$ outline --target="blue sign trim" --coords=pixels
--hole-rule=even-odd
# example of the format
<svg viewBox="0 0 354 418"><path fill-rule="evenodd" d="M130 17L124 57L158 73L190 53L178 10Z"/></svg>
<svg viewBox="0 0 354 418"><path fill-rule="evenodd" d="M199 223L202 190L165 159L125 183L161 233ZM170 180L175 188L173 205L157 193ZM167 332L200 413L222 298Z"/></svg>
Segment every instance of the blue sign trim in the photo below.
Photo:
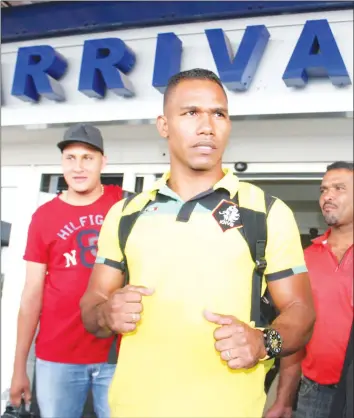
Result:
<svg viewBox="0 0 354 418"><path fill-rule="evenodd" d="M354 1L91 1L53 1L1 9L2 35L2 43L14 42L52 37L100 32L133 28L144 28L148 26L169 25L192 22L238 18L292 13L313 12L354 8Z"/></svg>

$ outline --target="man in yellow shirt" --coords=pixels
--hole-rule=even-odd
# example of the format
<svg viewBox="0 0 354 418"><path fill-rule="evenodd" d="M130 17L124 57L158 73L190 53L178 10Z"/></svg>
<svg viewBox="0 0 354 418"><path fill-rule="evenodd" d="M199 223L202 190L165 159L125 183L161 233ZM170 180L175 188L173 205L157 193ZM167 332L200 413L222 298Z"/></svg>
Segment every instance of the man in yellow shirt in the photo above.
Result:
<svg viewBox="0 0 354 418"><path fill-rule="evenodd" d="M111 209L103 224L98 244L98 254L89 286L81 302L82 319L87 330L102 338L113 332L123 334L118 364L109 394L111 417L228 417L251 418L261 417L265 401L264 379L275 355L286 356L302 348L310 338L315 318L310 288L297 226L291 210L277 198L268 213L265 282L280 314L270 327L264 330L256 328L251 320L252 276L254 265L247 243L241 232L243 226L236 197L248 194L248 210L265 211L264 195L257 187L240 182L231 172L222 169L222 156L228 141L231 125L228 113L227 97L218 76L208 70L196 69L180 73L170 79L164 98L164 114L156 119L159 134L169 142L171 170L152 189L137 196L123 209L124 202L120 202ZM119 237L118 230L122 216L132 216L141 211L125 243ZM125 284L125 272L129 266L129 284Z"/></svg>

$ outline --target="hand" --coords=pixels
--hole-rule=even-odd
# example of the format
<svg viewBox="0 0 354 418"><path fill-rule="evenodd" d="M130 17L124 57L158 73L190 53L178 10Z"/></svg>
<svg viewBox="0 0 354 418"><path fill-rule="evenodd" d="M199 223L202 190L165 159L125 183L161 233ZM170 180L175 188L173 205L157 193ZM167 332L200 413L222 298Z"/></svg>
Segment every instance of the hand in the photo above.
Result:
<svg viewBox="0 0 354 418"><path fill-rule="evenodd" d="M122 334L131 332L135 330L137 325L141 318L141 313L143 310L142 297L152 295L154 291L145 287L141 287L128 285L113 294L103 306L103 310L104 324L100 323L99 326L108 326L113 331Z"/></svg>
<svg viewBox="0 0 354 418"><path fill-rule="evenodd" d="M10 391L10 404L16 407L20 407L22 398L27 405L31 400L30 382L26 372L18 373L14 372L12 379Z"/></svg>
<svg viewBox="0 0 354 418"><path fill-rule="evenodd" d="M264 418L292 418L293 411L292 406L288 406L284 404L279 403L275 402L272 407L268 409L268 410L264 416Z"/></svg>
<svg viewBox="0 0 354 418"><path fill-rule="evenodd" d="M264 358L267 354L265 349L263 333L259 330L252 328L245 323L240 321L236 317L212 313L205 310L204 315L207 320L221 326L214 331L215 345L216 350L221 353L221 358L226 361L231 369L246 369L251 368L257 364L260 359Z"/></svg>

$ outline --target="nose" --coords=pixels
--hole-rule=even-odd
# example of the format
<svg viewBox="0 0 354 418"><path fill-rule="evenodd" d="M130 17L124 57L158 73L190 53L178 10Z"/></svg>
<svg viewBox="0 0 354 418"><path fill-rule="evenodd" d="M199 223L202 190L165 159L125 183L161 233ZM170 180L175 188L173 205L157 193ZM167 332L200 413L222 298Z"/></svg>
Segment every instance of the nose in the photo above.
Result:
<svg viewBox="0 0 354 418"><path fill-rule="evenodd" d="M327 202L331 202L333 201L333 197L332 195L328 193L328 194L324 196L324 200L327 204Z"/></svg>
<svg viewBox="0 0 354 418"><path fill-rule="evenodd" d="M331 189L327 189L323 194L323 198L325 202L332 202L334 198L334 191Z"/></svg>
<svg viewBox="0 0 354 418"><path fill-rule="evenodd" d="M75 164L73 169L75 172L79 172L83 171L83 164L82 160L78 158L78 159L75 160Z"/></svg>
<svg viewBox="0 0 354 418"><path fill-rule="evenodd" d="M324 205L328 204L334 205L334 197L333 192L328 190L321 196L322 200L322 206L326 206Z"/></svg>
<svg viewBox="0 0 354 418"><path fill-rule="evenodd" d="M200 115L200 123L198 129L198 134L203 135L214 135L214 128L212 120L212 116L208 114L204 113Z"/></svg>

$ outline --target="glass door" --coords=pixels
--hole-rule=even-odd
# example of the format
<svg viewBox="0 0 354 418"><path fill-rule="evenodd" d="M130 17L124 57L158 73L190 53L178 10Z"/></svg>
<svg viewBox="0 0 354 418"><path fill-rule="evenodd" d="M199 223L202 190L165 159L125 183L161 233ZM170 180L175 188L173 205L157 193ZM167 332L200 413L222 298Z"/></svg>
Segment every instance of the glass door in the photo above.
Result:
<svg viewBox="0 0 354 418"><path fill-rule="evenodd" d="M268 193L282 200L292 209L300 231L303 249L307 247L311 244L311 240L317 236L323 234L327 228L322 215L319 204L320 188L321 180L322 176L306 174L307 175L297 175L266 177L240 176L242 180L252 183L258 186Z"/></svg>

